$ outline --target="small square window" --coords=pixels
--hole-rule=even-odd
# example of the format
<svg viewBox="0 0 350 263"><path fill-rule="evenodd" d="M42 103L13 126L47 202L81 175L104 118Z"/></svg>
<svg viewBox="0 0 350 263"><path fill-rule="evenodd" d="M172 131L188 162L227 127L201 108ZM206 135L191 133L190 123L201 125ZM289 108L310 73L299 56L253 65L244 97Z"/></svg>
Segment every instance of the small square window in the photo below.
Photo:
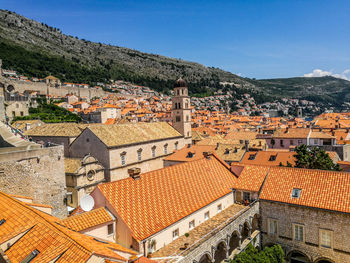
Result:
<svg viewBox="0 0 350 263"><path fill-rule="evenodd" d="M195 220L193 220L189 222L189 230L192 230L195 226Z"/></svg>
<svg viewBox="0 0 350 263"><path fill-rule="evenodd" d="M108 226L107 224L107 229L108 233L107 231L108 235L112 235L114 232L114 225L113 224L109 224Z"/></svg>
<svg viewBox="0 0 350 263"><path fill-rule="evenodd" d="M333 231L322 229L320 229L319 236L320 243L319 245L326 248L332 248L333 232Z"/></svg>
<svg viewBox="0 0 350 263"><path fill-rule="evenodd" d="M302 225L297 224L293 224L293 238L294 240L303 242L304 240L304 226Z"/></svg>
<svg viewBox="0 0 350 263"><path fill-rule="evenodd" d="M269 218L268 221L268 234L271 235L277 235L278 231L277 233L278 229L278 221L275 219L273 219Z"/></svg>
<svg viewBox="0 0 350 263"><path fill-rule="evenodd" d="M121 154L121 164L122 166L126 164L126 158L124 153L122 156Z"/></svg>
<svg viewBox="0 0 350 263"><path fill-rule="evenodd" d="M221 212L222 210L222 205L220 203L217 207L217 212Z"/></svg>
<svg viewBox="0 0 350 263"><path fill-rule="evenodd" d="M179 229L175 229L177 230L174 230L172 234L173 240L177 239L179 236Z"/></svg>
<svg viewBox="0 0 350 263"><path fill-rule="evenodd" d="M142 159L142 152L140 149L137 153L138 157L138 161L141 161Z"/></svg>
<svg viewBox="0 0 350 263"><path fill-rule="evenodd" d="M208 220L209 218L209 211L205 213L204 216L204 221Z"/></svg>
<svg viewBox="0 0 350 263"><path fill-rule="evenodd" d="M245 201L246 200L250 201L250 192L243 192L243 200Z"/></svg>
<svg viewBox="0 0 350 263"><path fill-rule="evenodd" d="M269 159L269 161L276 161L276 159L277 155L271 155Z"/></svg>
<svg viewBox="0 0 350 263"><path fill-rule="evenodd" d="M292 191L292 198L300 198L301 190L302 189L294 188Z"/></svg>
<svg viewBox="0 0 350 263"><path fill-rule="evenodd" d="M248 160L255 160L256 154L250 154L248 158Z"/></svg>

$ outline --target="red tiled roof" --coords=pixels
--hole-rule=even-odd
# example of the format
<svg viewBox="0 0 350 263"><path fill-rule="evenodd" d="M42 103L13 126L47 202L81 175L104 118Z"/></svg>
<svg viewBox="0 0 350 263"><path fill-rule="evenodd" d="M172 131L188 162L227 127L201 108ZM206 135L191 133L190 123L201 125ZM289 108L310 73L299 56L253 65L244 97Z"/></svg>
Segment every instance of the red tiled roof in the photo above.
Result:
<svg viewBox="0 0 350 263"><path fill-rule="evenodd" d="M120 245L109 242L102 243L97 241L92 237L75 232L57 224L58 219L28 206L24 203L13 198L1 192L0 193L0 218L7 220L0 226L0 245L6 242L22 233L26 234L21 236L5 253L11 262L20 262L36 249L40 252L35 259L35 261L42 262L50 262L59 257L56 262L86 262L92 255L101 256L108 259L126 261L126 259L115 252L110 247L114 248L116 246L123 248ZM129 249L124 248L125 251L129 251Z"/></svg>
<svg viewBox="0 0 350 263"><path fill-rule="evenodd" d="M67 218L59 221L58 223L72 230L80 232L80 231L96 226L113 221L112 217L107 210L103 207L96 209L87 212L73 216Z"/></svg>
<svg viewBox="0 0 350 263"><path fill-rule="evenodd" d="M251 191L254 192L258 192L260 189L262 185L270 167L266 166L248 165L233 164L230 168L234 171L237 167L243 167L243 168L240 172L238 178L234 184L233 188L241 190Z"/></svg>
<svg viewBox="0 0 350 263"><path fill-rule="evenodd" d="M319 170L279 167L271 167L260 196L260 199L268 200L305 206L350 213L350 173ZM301 189L300 198L292 198L292 190L295 188Z"/></svg>
<svg viewBox="0 0 350 263"><path fill-rule="evenodd" d="M215 150L215 146L207 145L190 145L192 146L188 148L187 146L177 151L176 151L171 155L168 156L163 160L172 161L184 162L197 160L203 158L203 152L214 152Z"/></svg>
<svg viewBox="0 0 350 263"><path fill-rule="evenodd" d="M98 185L95 191L100 191L131 230L134 236L138 240L142 240L157 232L225 195L231 193L231 188L237 180L237 179L228 166L218 157L214 154L209 159L205 158L191 162L187 162L142 174L138 180L130 178L108 183Z"/></svg>

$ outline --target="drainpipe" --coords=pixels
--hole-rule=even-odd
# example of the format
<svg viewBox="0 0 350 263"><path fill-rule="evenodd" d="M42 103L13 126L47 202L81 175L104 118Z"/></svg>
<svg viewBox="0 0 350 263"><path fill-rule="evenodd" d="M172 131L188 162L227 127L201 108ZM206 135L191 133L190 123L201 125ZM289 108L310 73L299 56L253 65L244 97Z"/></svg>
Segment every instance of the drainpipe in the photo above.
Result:
<svg viewBox="0 0 350 263"><path fill-rule="evenodd" d="M146 257L147 256L146 253L146 240L144 240L143 243L144 256Z"/></svg>

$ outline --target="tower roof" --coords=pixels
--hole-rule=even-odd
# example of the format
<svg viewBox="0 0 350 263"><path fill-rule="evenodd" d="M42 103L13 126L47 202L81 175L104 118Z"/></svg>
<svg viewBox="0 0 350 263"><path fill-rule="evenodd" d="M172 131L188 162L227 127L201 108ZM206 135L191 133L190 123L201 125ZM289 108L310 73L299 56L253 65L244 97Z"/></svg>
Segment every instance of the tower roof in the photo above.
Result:
<svg viewBox="0 0 350 263"><path fill-rule="evenodd" d="M180 78L174 83L174 87L187 87L187 82L181 78Z"/></svg>

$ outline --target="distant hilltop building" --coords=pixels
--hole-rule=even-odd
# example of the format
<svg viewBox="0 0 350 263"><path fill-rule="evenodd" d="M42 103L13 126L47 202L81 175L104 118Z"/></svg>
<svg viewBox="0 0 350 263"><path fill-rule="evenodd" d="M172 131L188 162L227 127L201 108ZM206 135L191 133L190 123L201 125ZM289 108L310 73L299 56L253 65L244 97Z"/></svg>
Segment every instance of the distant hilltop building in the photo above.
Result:
<svg viewBox="0 0 350 263"><path fill-rule="evenodd" d="M172 124L175 129L184 136L186 143L191 144L192 139L191 126L191 119L190 98L188 95L188 90L186 81L180 78L175 82L174 87L174 95L172 99Z"/></svg>

